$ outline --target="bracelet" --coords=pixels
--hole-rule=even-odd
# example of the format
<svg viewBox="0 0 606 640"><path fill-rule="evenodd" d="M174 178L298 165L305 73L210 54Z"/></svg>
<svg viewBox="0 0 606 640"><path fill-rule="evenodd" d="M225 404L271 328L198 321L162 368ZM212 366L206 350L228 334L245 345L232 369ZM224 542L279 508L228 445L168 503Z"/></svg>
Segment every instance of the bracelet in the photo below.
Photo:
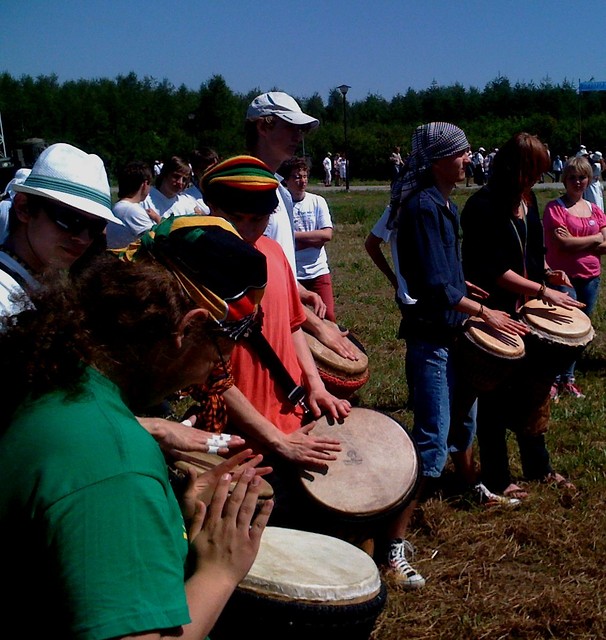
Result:
<svg viewBox="0 0 606 640"><path fill-rule="evenodd" d="M537 294L537 299L541 300L543 297L546 289L546 285L543 283L540 288Z"/></svg>
<svg viewBox="0 0 606 640"><path fill-rule="evenodd" d="M475 314L473 315L476 317L482 317L482 316L484 312L484 308L483 304L480 304L480 306L479 311Z"/></svg>

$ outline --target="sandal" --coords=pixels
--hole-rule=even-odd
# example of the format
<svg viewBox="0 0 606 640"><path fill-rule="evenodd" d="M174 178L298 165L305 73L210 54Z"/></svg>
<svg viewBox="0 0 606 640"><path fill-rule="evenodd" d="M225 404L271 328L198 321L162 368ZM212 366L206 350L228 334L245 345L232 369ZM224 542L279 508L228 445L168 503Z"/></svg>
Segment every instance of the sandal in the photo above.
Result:
<svg viewBox="0 0 606 640"><path fill-rule="evenodd" d="M554 485L557 489L575 491L576 489L575 485L563 476L557 472L553 471L546 476L543 480L545 483Z"/></svg>
<svg viewBox="0 0 606 640"><path fill-rule="evenodd" d="M522 500L527 498L529 494L523 489L515 484L511 484L503 491L503 495L507 497Z"/></svg>

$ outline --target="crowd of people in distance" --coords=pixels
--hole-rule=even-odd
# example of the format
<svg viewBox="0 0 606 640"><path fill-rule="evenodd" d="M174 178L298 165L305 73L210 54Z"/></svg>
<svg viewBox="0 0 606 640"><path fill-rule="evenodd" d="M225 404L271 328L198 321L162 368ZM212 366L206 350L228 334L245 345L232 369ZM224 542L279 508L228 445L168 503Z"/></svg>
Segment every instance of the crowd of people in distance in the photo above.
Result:
<svg viewBox="0 0 606 640"><path fill-rule="evenodd" d="M341 536L300 482L301 470L329 467L343 447L338 439L314 434L314 421L322 416L341 423L351 414L351 402L327 390L304 334L310 334L345 360L359 358L347 332L339 326L326 246L333 238L333 222L326 198L309 191L310 165L296 154L303 137L321 124L287 94L277 91L257 95L243 115L246 152L223 160L209 147L149 165L136 159L119 168L117 199L114 203L102 158L62 142L47 147L30 170L17 172L0 204L0 357L9 376L0 390L4 410L0 422L0 538L9 593L2 601L7 635L22 635L22 620L12 614L25 600L36 602L37 614L28 624L28 635L94 638L164 637L205 638L255 559L267 524ZM413 416L412 436L420 459L420 480L411 499L378 524L375 560L404 589L422 588L426 579L410 564L412 547L406 537L415 511L443 475L449 456L463 487L485 504L513 506L531 492L511 475L506 433L515 432L525 478L574 491L574 485L552 467L545 438L550 404L566 393L582 399L572 360L563 364L545 398L526 397L535 361L524 375L518 370L488 391L473 387L459 369L458 344L466 322L473 317L506 336L522 339L530 330L518 317L521 304L532 298L567 309L594 310L600 283L600 256L606 252L606 218L601 205L588 197L597 173L589 155L580 152L560 167L565 193L547 205L542 222L532 187L553 167L546 145L530 133L517 133L488 155L482 147L473 155L465 132L451 123L431 122L417 127L405 158L392 147L390 201L364 242L367 253L392 286L401 317L399 336L405 343L405 374ZM225 458L209 471L174 473L174 463L190 451L216 452ZM327 153L322 163L324 187L349 181L347 156ZM450 197L456 186L474 180L478 187L460 213ZM189 396L188 411L176 420L162 410L175 394ZM257 507L262 477L272 485L274 498ZM472 455L477 437L479 467Z"/></svg>

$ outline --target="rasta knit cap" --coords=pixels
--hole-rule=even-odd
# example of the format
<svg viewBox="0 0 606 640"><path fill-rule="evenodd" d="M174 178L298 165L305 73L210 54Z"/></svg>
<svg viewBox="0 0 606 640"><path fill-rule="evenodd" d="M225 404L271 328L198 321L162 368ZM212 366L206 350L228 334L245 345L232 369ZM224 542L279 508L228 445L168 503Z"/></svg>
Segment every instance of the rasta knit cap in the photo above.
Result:
<svg viewBox="0 0 606 640"><path fill-rule="evenodd" d="M392 214L388 223L388 228L394 227L397 205L421 187L424 179L433 161L455 155L470 148L469 143L463 130L455 125L444 122L433 122L417 127L412 137L411 145L412 151L406 162L405 170L393 185L391 195Z"/></svg>
<svg viewBox="0 0 606 640"><path fill-rule="evenodd" d="M215 206L227 213L239 212L244 214L267 215L272 213L278 205L278 199L276 191L279 185L279 181L264 162L252 156L240 155L228 159L211 167L201 178L200 187L206 202Z"/></svg>
<svg viewBox="0 0 606 640"><path fill-rule="evenodd" d="M126 249L113 251L123 260L136 261L150 256L159 262L173 274L187 295L201 308L206 309L222 331L234 340L244 335L254 320L267 283L267 270L265 256L241 238L232 225L222 218L211 216L171 216L163 220Z"/></svg>

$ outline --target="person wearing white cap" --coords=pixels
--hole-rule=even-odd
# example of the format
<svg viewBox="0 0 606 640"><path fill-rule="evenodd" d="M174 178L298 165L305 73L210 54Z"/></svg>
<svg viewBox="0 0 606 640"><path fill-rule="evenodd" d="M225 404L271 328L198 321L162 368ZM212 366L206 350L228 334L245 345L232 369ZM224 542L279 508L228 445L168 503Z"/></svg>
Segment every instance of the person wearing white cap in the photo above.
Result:
<svg viewBox="0 0 606 640"><path fill-rule="evenodd" d="M295 99L283 92L269 92L258 95L250 104L247 111L245 125L246 146L251 155L263 161L273 172L277 172L282 163L293 157L305 134L319 126L319 120L303 112ZM319 296L299 285L299 292L307 318L304 328L326 346L342 356L353 360L357 358L351 342L342 331L323 321L326 307ZM272 215L264 235L277 241L283 249L295 277L297 273L295 255L293 209L292 199L287 189L281 183L278 189L278 206ZM276 178L282 183L282 177L276 173Z"/></svg>
<svg viewBox="0 0 606 640"><path fill-rule="evenodd" d="M59 269L68 269L93 246L105 247L105 227L109 221L123 224L112 214L110 188L103 161L97 155L89 154L69 144L57 143L44 150L23 182L12 186L15 193L10 214L8 235L0 250L0 314L11 314L22 308L22 303L16 303L13 297L21 291L26 292L34 286L41 275Z"/></svg>

